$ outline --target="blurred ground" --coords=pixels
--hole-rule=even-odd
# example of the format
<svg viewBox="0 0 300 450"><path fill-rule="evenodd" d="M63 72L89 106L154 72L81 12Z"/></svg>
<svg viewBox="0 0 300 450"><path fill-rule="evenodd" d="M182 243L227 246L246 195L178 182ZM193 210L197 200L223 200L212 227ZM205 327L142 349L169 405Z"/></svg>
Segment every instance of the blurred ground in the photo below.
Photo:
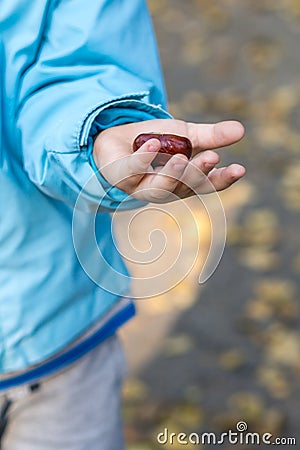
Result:
<svg viewBox="0 0 300 450"><path fill-rule="evenodd" d="M129 377L124 390L124 415L129 450L145 450L162 448L156 443L156 434L167 426L171 432L219 432L234 428L239 420L247 421L250 431L296 437L299 445L300 370L299 291L300 255L300 136L299 132L300 110L300 0L151 0L149 4L157 33L170 101L170 109L175 117L193 121L207 122L233 118L243 121L247 130L247 137L243 142L222 153L226 162L241 161L247 166L247 178L222 196L228 222L228 238L222 262L213 276L201 289L197 282L199 263L178 287L157 298L138 302L139 316L123 330L123 334L129 358ZM203 247L207 247L209 240L204 214L200 211L197 216ZM251 447L223 445L223 448L257 448ZM177 449L183 447L176 444L163 447ZM192 237L187 253L193 248L194 242ZM185 230L189 233L189 223L184 223Z"/></svg>

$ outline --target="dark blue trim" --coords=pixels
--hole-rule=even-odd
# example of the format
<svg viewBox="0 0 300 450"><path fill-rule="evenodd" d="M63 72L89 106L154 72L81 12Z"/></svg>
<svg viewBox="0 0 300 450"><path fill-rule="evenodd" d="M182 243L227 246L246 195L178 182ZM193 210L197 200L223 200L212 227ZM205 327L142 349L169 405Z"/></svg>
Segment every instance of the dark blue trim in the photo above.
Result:
<svg viewBox="0 0 300 450"><path fill-rule="evenodd" d="M120 310L113 316L98 330L93 334L84 340L62 354L35 368L31 369L24 373L0 381L0 391L10 389L25 384L30 384L35 382L58 371L63 369L79 359L105 340L113 335L119 327L135 314L135 306L131 301L124 309Z"/></svg>

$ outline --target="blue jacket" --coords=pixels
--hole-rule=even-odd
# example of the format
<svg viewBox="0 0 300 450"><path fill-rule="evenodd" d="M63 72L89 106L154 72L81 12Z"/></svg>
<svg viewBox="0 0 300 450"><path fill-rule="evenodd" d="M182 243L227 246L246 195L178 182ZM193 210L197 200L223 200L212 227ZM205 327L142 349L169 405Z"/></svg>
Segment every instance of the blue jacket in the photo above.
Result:
<svg viewBox="0 0 300 450"><path fill-rule="evenodd" d="M91 158L92 138L101 130L114 125L157 118L166 118L164 87L152 27L144 0L97 0L90 2L83 0L1 0L0 15L0 113L1 124L0 145L0 200L1 210L0 233L0 372L5 373L22 370L53 355L78 337L107 312L129 288L127 277L117 276L109 271L97 252L92 250L88 256L91 265L96 268L93 274L94 281L85 273L76 256L72 238L72 221L73 207L80 192L94 172ZM101 207L95 224L98 243L104 257L120 274L126 274L126 268L113 244L110 228L110 212L121 203L124 208L136 207L136 201L114 188L110 189L99 177L97 182L83 190L83 215L93 215L102 197ZM77 229L77 238L86 249L92 247L90 235L83 226ZM113 286L113 293L100 287L104 278L106 287Z"/></svg>

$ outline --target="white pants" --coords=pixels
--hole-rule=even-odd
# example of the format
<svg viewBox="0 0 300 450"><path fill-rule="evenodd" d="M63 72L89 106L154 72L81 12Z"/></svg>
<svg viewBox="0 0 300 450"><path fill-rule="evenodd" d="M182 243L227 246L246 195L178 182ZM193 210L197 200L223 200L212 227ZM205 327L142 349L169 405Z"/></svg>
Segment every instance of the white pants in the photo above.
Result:
<svg viewBox="0 0 300 450"><path fill-rule="evenodd" d="M108 339L70 368L46 381L41 383L40 388L34 391L24 398L14 401L9 411L8 418L8 424L4 434L0 450L124 450L122 426L120 414L120 390L124 373L124 357L121 345L117 336Z"/></svg>

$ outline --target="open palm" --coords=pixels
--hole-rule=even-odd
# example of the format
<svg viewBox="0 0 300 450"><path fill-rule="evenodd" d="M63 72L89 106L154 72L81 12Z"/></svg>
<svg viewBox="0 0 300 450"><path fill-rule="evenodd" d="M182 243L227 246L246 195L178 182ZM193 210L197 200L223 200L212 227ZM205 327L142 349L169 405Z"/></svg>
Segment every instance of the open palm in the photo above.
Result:
<svg viewBox="0 0 300 450"><path fill-rule="evenodd" d="M160 203L167 202L175 199L188 197L196 193L201 194L225 189L241 178L245 173L245 168L237 163L225 167L215 168L220 161L220 157L213 149L228 146L240 140L244 135L244 127L237 121L227 121L214 124L199 124L170 119L156 119L147 121L127 124L110 128L101 132L95 140L93 156L97 167L108 182L129 194L141 200ZM158 139L150 139L133 154L132 143L137 135L148 132L167 133L181 135L190 139L193 147L193 156L190 161L182 154L172 156L165 165L153 168L151 164L160 149L161 144Z"/></svg>

